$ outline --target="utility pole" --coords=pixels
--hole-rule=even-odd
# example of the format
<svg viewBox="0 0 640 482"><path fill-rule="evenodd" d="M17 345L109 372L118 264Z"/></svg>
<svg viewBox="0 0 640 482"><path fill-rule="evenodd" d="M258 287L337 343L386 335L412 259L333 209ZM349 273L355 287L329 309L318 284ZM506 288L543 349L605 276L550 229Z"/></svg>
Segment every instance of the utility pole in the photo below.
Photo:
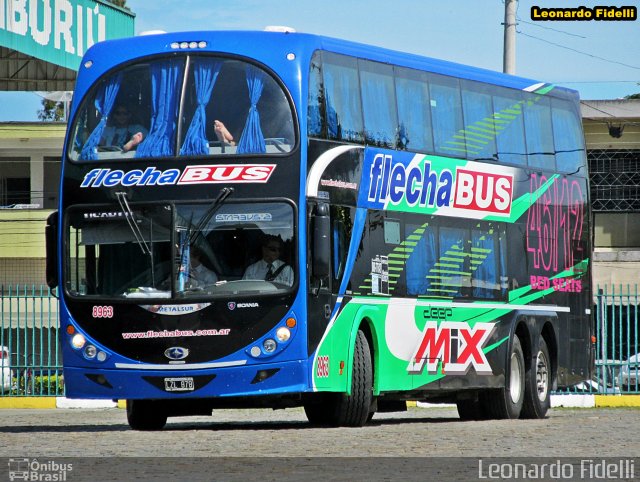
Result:
<svg viewBox="0 0 640 482"><path fill-rule="evenodd" d="M505 6L504 34L503 61L503 72L509 74L515 75L515 62L516 48L515 44L516 40L516 20L517 0L504 0Z"/></svg>

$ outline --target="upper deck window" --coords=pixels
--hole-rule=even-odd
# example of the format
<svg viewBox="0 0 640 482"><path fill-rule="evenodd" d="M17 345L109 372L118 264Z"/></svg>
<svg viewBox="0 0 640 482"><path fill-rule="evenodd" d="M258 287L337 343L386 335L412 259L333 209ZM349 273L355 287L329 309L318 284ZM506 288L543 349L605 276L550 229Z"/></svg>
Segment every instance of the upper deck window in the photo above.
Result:
<svg viewBox="0 0 640 482"><path fill-rule="evenodd" d="M246 154L277 154L290 152L295 144L294 123L291 107L282 88L271 75L254 65L239 60L208 56L162 58L134 64L110 73L97 83L78 111L73 129L74 135L69 147L71 159L80 161L111 160L126 158L171 157Z"/></svg>

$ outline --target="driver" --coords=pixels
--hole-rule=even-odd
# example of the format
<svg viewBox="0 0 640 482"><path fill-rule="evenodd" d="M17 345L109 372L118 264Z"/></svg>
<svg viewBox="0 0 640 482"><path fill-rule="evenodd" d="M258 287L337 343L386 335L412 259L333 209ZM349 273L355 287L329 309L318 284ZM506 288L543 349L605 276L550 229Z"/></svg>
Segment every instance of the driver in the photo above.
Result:
<svg viewBox="0 0 640 482"><path fill-rule="evenodd" d="M131 122L131 114L127 106L119 104L114 107L112 114L108 117L110 121L104 129L101 141L99 146L113 147L117 147L121 148L123 152L127 152L137 147L142 141L147 134L147 130L142 125Z"/></svg>
<svg viewBox="0 0 640 482"><path fill-rule="evenodd" d="M262 259L251 265L247 268L243 276L243 280L259 280L272 281L292 286L293 282L293 272L292 268L280 259L282 248L282 243L279 237L269 235L264 237L261 244L262 254Z"/></svg>

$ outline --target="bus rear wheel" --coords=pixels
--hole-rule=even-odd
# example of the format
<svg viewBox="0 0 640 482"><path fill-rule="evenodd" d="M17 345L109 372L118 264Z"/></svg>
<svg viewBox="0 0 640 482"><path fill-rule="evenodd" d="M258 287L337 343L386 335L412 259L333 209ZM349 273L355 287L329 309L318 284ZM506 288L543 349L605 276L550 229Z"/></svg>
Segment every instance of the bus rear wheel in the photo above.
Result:
<svg viewBox="0 0 640 482"><path fill-rule="evenodd" d="M523 351L518 337L514 336L508 363L506 368L505 387L495 390L488 390L482 394L483 401L483 406L489 418L500 419L514 419L519 418L523 407L525 390L525 367Z"/></svg>
<svg viewBox="0 0 640 482"><path fill-rule="evenodd" d="M338 426L363 427L373 416L372 408L373 394L373 372L371 356L367 339L363 331L359 330L356 337L352 374L351 395L343 394L319 394L304 405L306 415L312 424Z"/></svg>
<svg viewBox="0 0 640 482"><path fill-rule="evenodd" d="M166 425L167 419L167 414L161 402L152 400L126 400L126 407L127 419L131 428L135 430L146 431L151 431L160 430Z"/></svg>
<svg viewBox="0 0 640 482"><path fill-rule="evenodd" d="M523 408L521 416L523 418L540 419L545 417L550 407L550 392L552 380L552 373L549 352L547 345L544 339L540 338L536 355L525 374L525 395Z"/></svg>

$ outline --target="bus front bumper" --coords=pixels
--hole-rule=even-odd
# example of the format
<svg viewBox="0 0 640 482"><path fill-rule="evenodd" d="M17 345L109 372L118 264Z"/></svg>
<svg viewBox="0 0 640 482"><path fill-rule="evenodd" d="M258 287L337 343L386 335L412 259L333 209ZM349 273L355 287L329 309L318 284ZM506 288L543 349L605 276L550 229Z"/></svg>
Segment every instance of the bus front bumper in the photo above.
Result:
<svg viewBox="0 0 640 482"><path fill-rule="evenodd" d="M253 365L229 368L186 370L122 369L110 369L94 370L87 368L65 367L64 373L66 396L70 398L104 399L166 399L189 398L230 397L265 395L291 394L309 391L306 361L292 361L282 363Z"/></svg>

